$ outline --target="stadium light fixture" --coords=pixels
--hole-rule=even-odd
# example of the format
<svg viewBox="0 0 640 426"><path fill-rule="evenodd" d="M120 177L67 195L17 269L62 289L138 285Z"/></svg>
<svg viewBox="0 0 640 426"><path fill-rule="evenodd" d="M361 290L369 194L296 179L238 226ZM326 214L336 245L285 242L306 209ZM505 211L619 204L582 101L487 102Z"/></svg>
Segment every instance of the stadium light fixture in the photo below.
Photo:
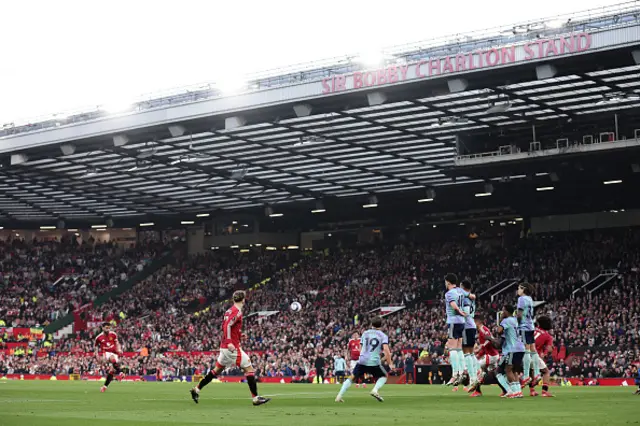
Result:
<svg viewBox="0 0 640 426"><path fill-rule="evenodd" d="M316 204L315 209L311 210L311 213L314 214L322 213L326 212L326 210L322 201L317 201Z"/></svg>
<svg viewBox="0 0 640 426"><path fill-rule="evenodd" d="M378 200L376 196L375 195L371 195L368 199L368 203L364 204L363 205L362 207L366 209L369 208L374 208L378 207Z"/></svg>
<svg viewBox="0 0 640 426"><path fill-rule="evenodd" d="M240 249L240 253L248 253L251 251L248 249Z"/></svg>
<svg viewBox="0 0 640 426"><path fill-rule="evenodd" d="M518 222L522 222L523 220L523 218L519 217L514 219L516 220L514 221Z"/></svg>
<svg viewBox="0 0 640 426"><path fill-rule="evenodd" d="M4 228L5 227L0 227L0 230L3 230Z"/></svg>
<svg viewBox="0 0 640 426"><path fill-rule="evenodd" d="M268 246L267 245L266 250L270 251L274 251L278 249L277 248L272 246Z"/></svg>
<svg viewBox="0 0 640 426"><path fill-rule="evenodd" d="M237 245L230 245L230 248L233 249L237 249L240 247Z"/></svg>
<svg viewBox="0 0 640 426"><path fill-rule="evenodd" d="M618 184L622 183L622 180L618 180L620 179L616 180L612 180L604 181L603 184L605 185Z"/></svg>
<svg viewBox="0 0 640 426"><path fill-rule="evenodd" d="M536 191L540 192L547 191L551 191L555 189L555 187L551 186L548 186L544 187L538 187L537 186Z"/></svg>
<svg viewBox="0 0 640 426"><path fill-rule="evenodd" d="M192 225L196 222L192 221L181 221L181 225Z"/></svg>
<svg viewBox="0 0 640 426"><path fill-rule="evenodd" d="M256 242L255 247L260 247L263 245L261 243L257 243Z"/></svg>
<svg viewBox="0 0 640 426"><path fill-rule="evenodd" d="M54 230L57 228L54 226L40 226L40 230Z"/></svg>
<svg viewBox="0 0 640 426"><path fill-rule="evenodd" d="M493 195L489 192L483 192L481 193L477 193L476 192L475 197L487 197Z"/></svg>
<svg viewBox="0 0 640 426"><path fill-rule="evenodd" d="M316 214L322 213L326 212L326 209L322 208L321 209L317 209L311 210L311 213Z"/></svg>
<svg viewBox="0 0 640 426"><path fill-rule="evenodd" d="M73 229L69 229L66 231L71 232L77 232L78 230L79 229L71 228Z"/></svg>
<svg viewBox="0 0 640 426"><path fill-rule="evenodd" d="M211 215L208 213L200 213L202 214L197 214L196 217L201 218L208 217Z"/></svg>
<svg viewBox="0 0 640 426"><path fill-rule="evenodd" d="M154 223L152 222L147 222L145 223L140 223L139 227L147 227L154 226Z"/></svg>
<svg viewBox="0 0 640 426"><path fill-rule="evenodd" d="M219 247L215 246L213 246L212 245L211 250L219 250Z"/></svg>
<svg viewBox="0 0 640 426"><path fill-rule="evenodd" d="M287 249L292 250L300 249L299 248L299 246L295 245L289 245L287 248Z"/></svg>
<svg viewBox="0 0 640 426"><path fill-rule="evenodd" d="M435 200L432 198L421 198L423 199L418 199L418 203L421 203L432 202Z"/></svg>
<svg viewBox="0 0 640 426"><path fill-rule="evenodd" d="M107 227L106 223L105 225L92 225L91 228L94 229L106 228Z"/></svg>
<svg viewBox="0 0 640 426"><path fill-rule="evenodd" d="M283 213L273 213L269 214L269 217L274 218L278 217L282 217L283 215Z"/></svg>

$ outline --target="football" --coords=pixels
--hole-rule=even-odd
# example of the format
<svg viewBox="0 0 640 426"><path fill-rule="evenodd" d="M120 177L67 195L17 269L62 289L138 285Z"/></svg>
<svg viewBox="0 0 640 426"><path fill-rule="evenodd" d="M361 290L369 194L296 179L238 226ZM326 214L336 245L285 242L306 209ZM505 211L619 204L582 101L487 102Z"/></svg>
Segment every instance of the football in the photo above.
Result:
<svg viewBox="0 0 640 426"><path fill-rule="evenodd" d="M291 303L290 307L292 311L296 312L301 310L302 307L300 303L296 301L292 303Z"/></svg>

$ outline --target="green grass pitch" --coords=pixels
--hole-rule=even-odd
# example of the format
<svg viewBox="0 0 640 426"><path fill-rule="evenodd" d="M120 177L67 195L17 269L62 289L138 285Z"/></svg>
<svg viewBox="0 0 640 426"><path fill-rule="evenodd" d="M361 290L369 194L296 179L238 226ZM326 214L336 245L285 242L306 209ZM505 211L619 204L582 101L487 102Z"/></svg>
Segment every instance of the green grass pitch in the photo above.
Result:
<svg viewBox="0 0 640 426"><path fill-rule="evenodd" d="M558 397L551 399L525 397L521 400L506 400L499 398L497 387L486 387L484 397L472 399L462 392L456 393L443 386L423 386L387 385L380 391L386 401L381 404L368 395L371 388L363 389L351 388L346 395L344 404L335 404L334 399L339 387L334 385L259 384L260 393L273 398L269 404L257 407L251 405L246 384L232 384L212 383L202 391L199 405L193 403L188 393L191 383L113 383L105 394L99 392L100 382L0 381L0 426L18 426L181 425L201 425L322 426L423 425L541 425L615 425L640 424L640 396L633 396L634 387L566 388L551 388Z"/></svg>

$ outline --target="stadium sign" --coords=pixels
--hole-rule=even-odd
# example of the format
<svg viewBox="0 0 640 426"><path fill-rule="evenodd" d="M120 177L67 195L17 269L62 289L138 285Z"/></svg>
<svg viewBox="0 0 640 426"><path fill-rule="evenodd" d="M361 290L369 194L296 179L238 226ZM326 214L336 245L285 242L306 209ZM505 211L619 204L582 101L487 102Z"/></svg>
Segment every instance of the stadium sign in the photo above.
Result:
<svg viewBox="0 0 640 426"><path fill-rule="evenodd" d="M437 58L428 59L405 65L392 65L373 70L361 71L324 78L321 82L323 95L350 90L387 85L401 82L485 69L554 57L579 53L589 50L593 44L591 34L582 32L549 39L539 39L522 44L496 47Z"/></svg>

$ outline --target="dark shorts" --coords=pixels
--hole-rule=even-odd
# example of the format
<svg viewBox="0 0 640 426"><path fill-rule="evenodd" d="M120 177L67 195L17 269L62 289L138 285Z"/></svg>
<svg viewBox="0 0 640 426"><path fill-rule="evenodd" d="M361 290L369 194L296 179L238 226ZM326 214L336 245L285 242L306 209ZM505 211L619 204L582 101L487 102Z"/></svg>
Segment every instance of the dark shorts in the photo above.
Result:
<svg viewBox="0 0 640 426"><path fill-rule="evenodd" d="M449 324L448 337L450 339L459 339L463 338L464 330L464 324Z"/></svg>
<svg viewBox="0 0 640 426"><path fill-rule="evenodd" d="M523 343L527 345L535 344L535 340L534 331L529 331L521 330L520 332Z"/></svg>
<svg viewBox="0 0 640 426"><path fill-rule="evenodd" d="M504 374L507 366L517 367L521 367L524 356L524 352L516 352L502 355L499 362L498 371L499 373Z"/></svg>
<svg viewBox="0 0 640 426"><path fill-rule="evenodd" d="M366 373L372 376L376 379L387 376L387 372L383 366L366 366L358 363L354 369L353 372L354 379L358 379L363 378Z"/></svg>
<svg viewBox="0 0 640 426"><path fill-rule="evenodd" d="M336 377L344 377L346 375L345 372L346 371L336 371L335 374Z"/></svg>
<svg viewBox="0 0 640 426"><path fill-rule="evenodd" d="M468 328L464 330L463 341L462 346L465 347L474 347L476 341L477 329Z"/></svg>

